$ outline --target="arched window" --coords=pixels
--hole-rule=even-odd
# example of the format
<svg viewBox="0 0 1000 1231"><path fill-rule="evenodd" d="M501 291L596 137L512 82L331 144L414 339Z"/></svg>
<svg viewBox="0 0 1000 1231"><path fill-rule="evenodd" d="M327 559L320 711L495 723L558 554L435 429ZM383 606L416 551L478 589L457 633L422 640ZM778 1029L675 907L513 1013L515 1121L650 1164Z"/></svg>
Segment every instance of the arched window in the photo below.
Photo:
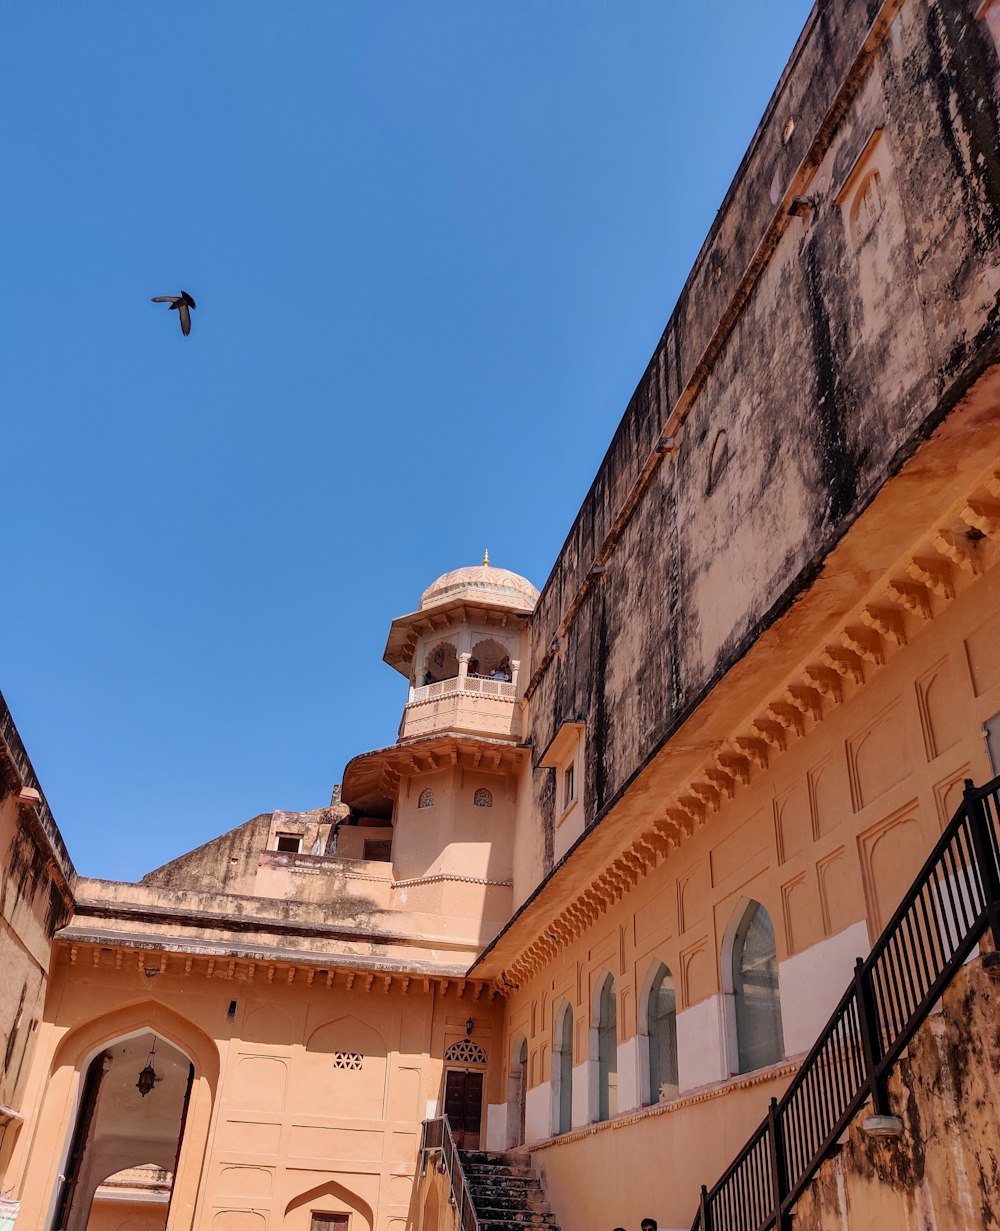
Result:
<svg viewBox="0 0 1000 1231"><path fill-rule="evenodd" d="M480 1064L484 1065L488 1063L487 1055L481 1047L469 1039L463 1039L450 1045L445 1051L444 1058L446 1062Z"/></svg>
<svg viewBox="0 0 1000 1231"><path fill-rule="evenodd" d="M484 639L475 644L472 649L470 662L470 671L479 676L488 679L494 677L510 681L512 675L509 650L499 642L493 639Z"/></svg>
<svg viewBox="0 0 1000 1231"><path fill-rule="evenodd" d="M675 1097L678 1091L676 1012L676 992L672 974L665 965L660 964L650 989L647 1010L647 1025L649 1068L649 1102L654 1103Z"/></svg>
<svg viewBox="0 0 1000 1231"><path fill-rule="evenodd" d="M617 1022L614 978L609 974L603 983L600 994L597 1028L598 1041L598 1079L597 1119L604 1122L617 1114Z"/></svg>
<svg viewBox="0 0 1000 1231"><path fill-rule="evenodd" d="M474 806L484 808L492 808L493 804L493 796L491 790L484 788L480 788L475 791L474 798Z"/></svg>
<svg viewBox="0 0 1000 1231"><path fill-rule="evenodd" d="M420 793L418 801L418 809L429 808L433 806L434 800L433 789L427 788Z"/></svg>
<svg viewBox="0 0 1000 1231"><path fill-rule="evenodd" d="M457 677L459 673L458 655L455 646L449 642L442 642L429 649L424 675L417 680L417 686L430 684Z"/></svg>
<svg viewBox="0 0 1000 1231"><path fill-rule="evenodd" d="M557 1018L555 1045L553 1051L553 1088L552 1131L554 1135L570 1132L572 1125L573 1044L573 1015L571 1007L567 1003L561 1016Z"/></svg>
<svg viewBox="0 0 1000 1231"><path fill-rule="evenodd" d="M770 915L759 902L751 901L746 907L737 925L732 945L732 979L739 1072L748 1072L777 1062L783 1057L783 1039L774 930Z"/></svg>

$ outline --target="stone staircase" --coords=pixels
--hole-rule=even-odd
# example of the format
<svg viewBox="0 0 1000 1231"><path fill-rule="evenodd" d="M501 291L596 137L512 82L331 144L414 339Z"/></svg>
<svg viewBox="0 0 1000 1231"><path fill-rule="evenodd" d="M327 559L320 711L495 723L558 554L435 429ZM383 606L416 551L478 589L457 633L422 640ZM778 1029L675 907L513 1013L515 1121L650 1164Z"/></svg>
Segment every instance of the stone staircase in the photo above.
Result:
<svg viewBox="0 0 1000 1231"><path fill-rule="evenodd" d="M541 1231L559 1231L553 1214L547 1206L540 1180L528 1164L526 1156L499 1152L459 1151L462 1165L481 1231L524 1231L527 1227Z"/></svg>

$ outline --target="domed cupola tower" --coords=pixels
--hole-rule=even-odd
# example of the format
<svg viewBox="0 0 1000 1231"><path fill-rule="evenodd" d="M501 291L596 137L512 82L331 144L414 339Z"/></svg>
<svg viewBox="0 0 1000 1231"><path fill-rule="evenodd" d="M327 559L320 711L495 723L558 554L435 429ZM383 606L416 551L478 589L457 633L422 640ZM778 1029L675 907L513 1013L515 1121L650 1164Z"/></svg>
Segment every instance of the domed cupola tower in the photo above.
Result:
<svg viewBox="0 0 1000 1231"><path fill-rule="evenodd" d="M539 593L528 580L508 570L491 566L487 552L482 565L462 568L444 574L424 591L418 610L393 621L384 656L387 663L406 676L411 686L399 733L402 741L448 730L487 734L498 739L520 738L520 712L517 704L527 679L528 623Z"/></svg>
<svg viewBox="0 0 1000 1231"><path fill-rule="evenodd" d="M514 572L490 565L487 554L482 564L447 572L424 591L417 610L393 620L383 658L408 680L407 699L395 745L355 757L345 769L342 798L361 817L391 819L393 902L423 920L428 934L487 942L511 915L515 823L519 785L531 769L521 735L521 700L530 675L529 623L539 594L534 585Z"/></svg>

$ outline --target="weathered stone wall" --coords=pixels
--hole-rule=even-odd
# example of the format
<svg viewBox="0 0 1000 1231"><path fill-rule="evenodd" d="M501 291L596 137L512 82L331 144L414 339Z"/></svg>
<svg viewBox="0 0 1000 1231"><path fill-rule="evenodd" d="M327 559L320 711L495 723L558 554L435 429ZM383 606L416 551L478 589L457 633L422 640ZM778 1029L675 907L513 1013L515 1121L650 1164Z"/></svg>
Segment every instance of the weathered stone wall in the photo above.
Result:
<svg viewBox="0 0 1000 1231"><path fill-rule="evenodd" d="M536 752L545 748L562 721L586 722L585 806L591 820L601 814L768 625L812 582L832 548L882 485L998 353L997 292L1000 257L1000 169L996 46L976 0L895 0L884 5L836 0L817 6L543 591L533 623L533 661L539 665L530 690L530 733ZM553 806L546 771L537 771L534 786L538 812L551 827ZM657 457L656 446L664 427L677 446L673 456ZM796 217L788 214L792 196L809 198ZM868 172L880 175L867 199Z"/></svg>
<svg viewBox="0 0 1000 1231"><path fill-rule="evenodd" d="M840 1153L826 1162L799 1202L795 1219L796 1231L841 1231L845 1227L878 1227L880 1231L983 1231L1000 1226L1000 1171L1000 1125L996 1114L1000 1099L1000 1043L997 1036L1000 990L977 960L965 967L943 996L942 1013L932 1016L918 1033L889 1085L890 1106L904 1121L905 1132L901 1141L871 1140L860 1129L866 1113L857 1118Z"/></svg>

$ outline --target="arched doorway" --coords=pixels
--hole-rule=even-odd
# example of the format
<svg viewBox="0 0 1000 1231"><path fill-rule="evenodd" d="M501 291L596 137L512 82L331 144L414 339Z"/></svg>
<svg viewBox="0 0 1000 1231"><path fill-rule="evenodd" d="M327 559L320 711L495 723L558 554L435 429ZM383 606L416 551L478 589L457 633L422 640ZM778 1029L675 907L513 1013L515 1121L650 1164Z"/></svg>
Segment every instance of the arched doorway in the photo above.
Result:
<svg viewBox="0 0 1000 1231"><path fill-rule="evenodd" d="M149 1231L166 1225L195 1068L187 1054L148 1028L117 1040L102 1048L86 1067L65 1165L59 1178L51 1227L53 1231L103 1231L120 1226L136 1206L142 1208Z"/></svg>
<svg viewBox="0 0 1000 1231"><path fill-rule="evenodd" d="M455 1042L445 1050L444 1097L444 1110L458 1149L478 1150L480 1146L485 1072L488 1060L486 1053L478 1044L467 1038Z"/></svg>

